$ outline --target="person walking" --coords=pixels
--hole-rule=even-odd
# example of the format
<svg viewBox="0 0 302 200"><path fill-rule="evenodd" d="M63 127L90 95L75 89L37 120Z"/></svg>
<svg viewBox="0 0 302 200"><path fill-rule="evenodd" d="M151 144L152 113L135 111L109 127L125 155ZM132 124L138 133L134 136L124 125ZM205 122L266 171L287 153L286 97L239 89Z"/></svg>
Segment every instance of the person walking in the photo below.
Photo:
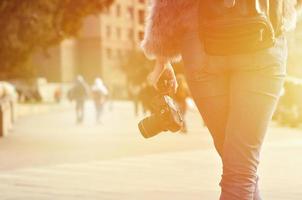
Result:
<svg viewBox="0 0 302 200"><path fill-rule="evenodd" d="M103 111L103 108L105 103L108 96L108 90L101 78L96 78L93 86L92 87L92 91L93 99L95 107L96 113L96 121L99 122L100 122L100 118Z"/></svg>
<svg viewBox="0 0 302 200"><path fill-rule="evenodd" d="M132 83L129 83L128 91L129 95L130 98L133 103L134 108L134 112L135 116L138 116L139 115L139 111L140 109L139 108L141 103L140 100L139 96L141 89L141 85Z"/></svg>
<svg viewBox="0 0 302 200"><path fill-rule="evenodd" d="M82 123L84 119L84 114L85 102L89 94L89 90L88 86L83 77L79 75L76 79L73 86L70 90L68 94L68 96L71 101L73 100L75 101L76 119L77 123Z"/></svg>
<svg viewBox="0 0 302 200"><path fill-rule="evenodd" d="M153 72L149 75L148 80L155 86L164 70L174 75L174 72L170 62L177 61L182 57L185 67L185 73L192 96L212 136L215 147L222 161L223 167L222 178L220 183L221 189L220 200L260 200L257 171L261 147L270 121L277 104L281 91L286 73L287 48L285 32L294 28L296 21L296 10L301 7L302 1L286 0L254 0L250 1L240 0L152 0L151 5L151 12L148 18L145 37L141 44L146 55L151 59L157 59ZM176 91L176 82L173 87Z"/></svg>

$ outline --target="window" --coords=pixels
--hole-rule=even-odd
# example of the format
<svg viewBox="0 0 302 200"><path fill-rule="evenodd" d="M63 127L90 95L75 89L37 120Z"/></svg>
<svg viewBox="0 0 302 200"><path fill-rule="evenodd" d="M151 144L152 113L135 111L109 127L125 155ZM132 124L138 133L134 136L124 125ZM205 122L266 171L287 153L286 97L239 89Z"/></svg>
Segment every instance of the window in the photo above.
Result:
<svg viewBox="0 0 302 200"><path fill-rule="evenodd" d="M145 11L144 10L140 10L138 11L139 19L139 24L144 25L145 19Z"/></svg>
<svg viewBox="0 0 302 200"><path fill-rule="evenodd" d="M133 29L130 28L128 31L128 38L129 40L133 40L134 34Z"/></svg>
<svg viewBox="0 0 302 200"><path fill-rule="evenodd" d="M134 12L133 7L130 7L129 5L128 10L128 17L131 19L135 18L134 17Z"/></svg>
<svg viewBox="0 0 302 200"><path fill-rule="evenodd" d="M106 37L109 38L111 37L111 28L108 24L108 26L106 26Z"/></svg>
<svg viewBox="0 0 302 200"><path fill-rule="evenodd" d="M121 39L121 28L117 27L119 28L116 28L116 32L118 40L119 39Z"/></svg>
<svg viewBox="0 0 302 200"><path fill-rule="evenodd" d="M140 31L138 35L140 41L142 41L144 38L144 32Z"/></svg>
<svg viewBox="0 0 302 200"><path fill-rule="evenodd" d="M110 59L112 58L112 50L109 48L106 49L107 58Z"/></svg>
<svg viewBox="0 0 302 200"><path fill-rule="evenodd" d="M121 15L121 6L118 4L116 7L116 13L117 17L120 17Z"/></svg>

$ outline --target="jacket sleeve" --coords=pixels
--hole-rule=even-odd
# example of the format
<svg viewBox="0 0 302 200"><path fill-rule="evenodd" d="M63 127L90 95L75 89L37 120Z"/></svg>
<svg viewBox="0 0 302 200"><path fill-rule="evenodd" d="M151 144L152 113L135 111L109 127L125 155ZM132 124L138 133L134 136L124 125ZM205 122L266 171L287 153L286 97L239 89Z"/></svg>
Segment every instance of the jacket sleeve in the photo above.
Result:
<svg viewBox="0 0 302 200"><path fill-rule="evenodd" d="M169 61L176 61L180 60L181 45L184 33L187 31L198 28L198 1L194 0L151 0L150 8L148 16L147 21L144 38L141 44L141 46L146 56L150 59L156 59L158 56Z"/></svg>

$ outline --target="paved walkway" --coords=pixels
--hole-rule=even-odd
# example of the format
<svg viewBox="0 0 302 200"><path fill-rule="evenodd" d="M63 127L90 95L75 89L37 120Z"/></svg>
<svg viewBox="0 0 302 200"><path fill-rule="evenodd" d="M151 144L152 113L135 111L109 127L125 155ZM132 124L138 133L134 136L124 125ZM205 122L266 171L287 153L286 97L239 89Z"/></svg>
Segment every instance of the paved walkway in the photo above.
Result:
<svg viewBox="0 0 302 200"><path fill-rule="evenodd" d="M145 140L139 134L136 127L136 123L139 119L132 116L129 104L116 103L111 111L107 110L103 120L103 124L96 124L93 119L94 115L92 105L88 105L87 118L83 125L74 125L73 111L69 110L56 111L19 119L14 131L8 138L0 139L0 200L31 200L76 200L81 199L122 200L155 200L217 200L219 195L220 162L212 147L209 135L206 130L198 123L200 119L196 113L192 112L188 115L190 131L189 135L169 134L163 134L151 140ZM259 170L261 178L261 189L265 200L300 200L302 196L302 169L302 131L276 127L273 124L267 137L263 150L261 166Z"/></svg>

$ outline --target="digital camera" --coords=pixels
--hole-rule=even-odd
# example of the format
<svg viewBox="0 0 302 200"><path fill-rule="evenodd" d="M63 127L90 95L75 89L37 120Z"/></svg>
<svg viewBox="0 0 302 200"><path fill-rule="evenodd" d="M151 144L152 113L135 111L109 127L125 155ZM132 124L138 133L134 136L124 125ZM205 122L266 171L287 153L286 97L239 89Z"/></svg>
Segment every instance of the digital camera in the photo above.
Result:
<svg viewBox="0 0 302 200"><path fill-rule="evenodd" d="M152 108L151 112L152 114L148 117L145 118L139 122L138 126L140 131L143 136L143 137L148 138L152 137L164 131L168 131L175 132L180 131L183 126L183 121L182 116L179 109L177 105L171 97L167 95L158 95L153 99L152 104Z"/></svg>

